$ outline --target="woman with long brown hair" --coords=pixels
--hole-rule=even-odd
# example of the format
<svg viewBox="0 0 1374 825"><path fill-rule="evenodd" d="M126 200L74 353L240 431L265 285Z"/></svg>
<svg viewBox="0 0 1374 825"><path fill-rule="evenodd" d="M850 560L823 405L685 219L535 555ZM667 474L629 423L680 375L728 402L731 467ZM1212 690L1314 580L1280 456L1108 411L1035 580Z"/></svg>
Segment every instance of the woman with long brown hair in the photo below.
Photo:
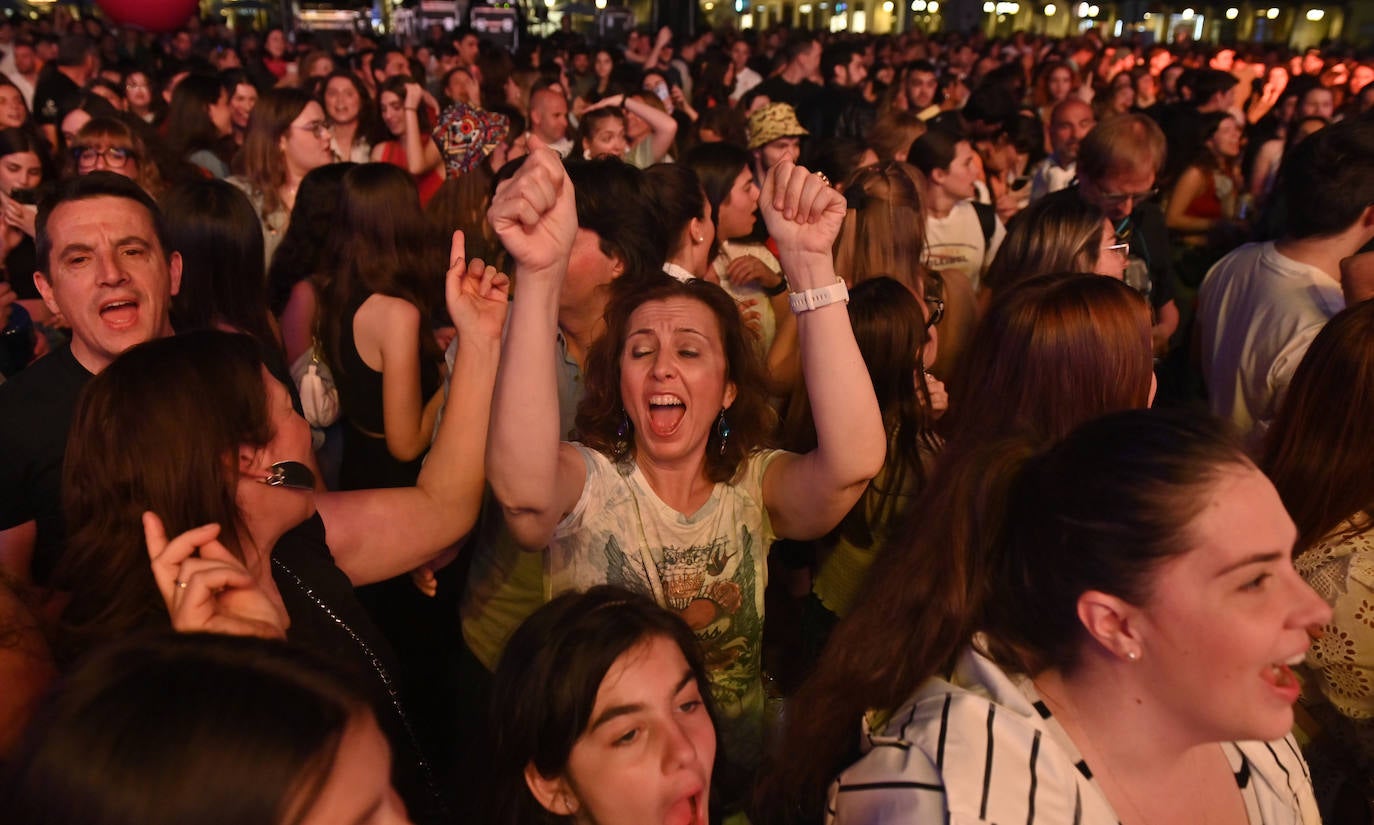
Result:
<svg viewBox="0 0 1374 825"><path fill-rule="evenodd" d="M1298 824L1319 821L1305 766L1290 733L1298 685L1289 667L1310 646L1308 631L1331 613L1295 572L1287 555L1294 529L1272 487L1217 422L1176 412L1129 410L1088 422L1051 447L1032 436L980 443L942 471L905 552L885 555L858 610L837 629L816 676L794 703L770 804L758 822L818 821L824 804L828 823L927 825L971 822L1076 821L1089 825L1167 822Z"/></svg>
<svg viewBox="0 0 1374 825"><path fill-rule="evenodd" d="M1120 282L1094 275L1040 277L1009 290L981 321L950 388L951 435L912 521L916 528L898 552L885 553L873 564L852 614L837 627L819 661L818 669L793 699L780 752L790 756L775 767L762 789L767 821L788 819L789 810L819 813L824 789L853 749L860 716L870 708L896 709L928 673L912 673L904 663L910 660L931 661L932 650L962 633L962 613L982 585L972 567L977 554L963 555L975 526L952 515L976 508L968 489L959 483L957 457L982 445L1021 433L1045 440L1061 438L1078 424L1105 413L1147 406L1153 385L1148 312L1139 295ZM934 552L948 569L931 570Z"/></svg>
<svg viewBox="0 0 1374 825"><path fill-rule="evenodd" d="M358 602L353 588L402 574L441 555L473 527L481 505L486 426L507 304L506 277L465 258L460 238L455 238L448 278L448 308L461 334L448 418L440 425L430 460L412 488L320 493L315 483L309 426L293 409L285 387L264 370L257 343L245 335L200 330L135 346L88 384L76 414L64 467L64 506L74 526L53 585L72 594L61 618L58 660L69 663L98 646L148 628L286 637L351 666L377 700L378 717L397 751L398 783L416 820L436 820L436 789L410 719L413 713L387 643Z"/></svg>
<svg viewBox="0 0 1374 825"><path fill-rule="evenodd" d="M1314 689L1309 691L1310 709L1328 734L1314 745L1330 757L1322 762L1346 775L1349 800L1366 806L1365 820L1374 808L1374 662L1374 502L1374 475L1369 471L1374 454L1374 355L1369 346L1374 337L1374 302L1365 301L1334 316L1312 342L1287 389L1281 410L1269 432L1261 465L1273 481L1297 527L1296 568L1334 608L1334 617L1306 659Z"/></svg>
<svg viewBox="0 0 1374 825"><path fill-rule="evenodd" d="M935 432L935 422L944 412L949 399L941 382L926 371L937 357L936 315L923 298L893 278L877 275L854 285L848 307L856 341L874 387L887 438L887 453L882 470L836 528L812 544L815 571L810 595L803 608L802 636L803 653L810 662L815 659L836 622L851 612L867 574L877 556L887 551L908 512L926 488L944 440ZM786 448L801 452L814 448L816 435L804 386L794 392L784 429Z"/></svg>
<svg viewBox="0 0 1374 825"><path fill-rule="evenodd" d="M388 80L379 87L377 103L388 137L375 144L371 150L371 160L395 165L411 174L417 186L421 205L426 205L443 183L442 158L438 147L430 136L432 124L422 87L405 77L396 77Z"/></svg>
<svg viewBox="0 0 1374 825"><path fill-rule="evenodd" d="M289 222L298 187L306 173L333 160L330 148L330 130L323 108L304 90L292 88L275 88L261 94L253 110L244 143L236 160L238 174L228 179L247 193L262 223L266 260L269 264Z"/></svg>
<svg viewBox="0 0 1374 825"><path fill-rule="evenodd" d="M1007 290L1017 283L1037 276L1065 272L1090 272L1122 280L1127 262L1128 243L1118 242L1115 228L1102 210L1084 200L1074 190L1062 190L1045 196L1018 213L1007 226L1007 234L980 282L979 305L984 312L996 293Z"/></svg>
<svg viewBox="0 0 1374 825"><path fill-rule="evenodd" d="M907 286L914 294L939 300L943 309L938 320L941 341L938 355L929 368L934 374L948 379L973 329L975 318L975 300L969 280L958 274L934 273L926 265L925 179L914 166L895 160L859 169L845 184L846 218L834 248L836 270L854 285L874 276L892 277Z"/></svg>
<svg viewBox="0 0 1374 825"><path fill-rule="evenodd" d="M345 427L340 483L344 489L412 485L429 444L442 398L440 366L443 358L431 329L441 287L441 262L410 175L390 164L368 163L344 173L331 244L326 248L317 280L320 299L316 319L324 356L338 384Z"/></svg>

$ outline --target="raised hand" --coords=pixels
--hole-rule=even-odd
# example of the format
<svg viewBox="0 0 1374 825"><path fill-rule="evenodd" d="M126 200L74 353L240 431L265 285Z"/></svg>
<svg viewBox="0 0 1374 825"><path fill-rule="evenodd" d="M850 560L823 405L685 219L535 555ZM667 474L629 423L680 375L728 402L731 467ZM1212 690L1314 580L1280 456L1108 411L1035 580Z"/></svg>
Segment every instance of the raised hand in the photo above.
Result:
<svg viewBox="0 0 1374 825"><path fill-rule="evenodd" d="M240 561L217 539L221 526L212 524L191 529L168 541L161 518L150 512L144 512L143 524L152 573L166 605L173 628L180 632L203 632L282 639L289 621L283 608L276 605Z"/></svg>
<svg viewBox="0 0 1374 825"><path fill-rule="evenodd" d="M424 99L425 94L423 87L416 83L405 83L405 97L403 103L404 108L409 109L416 109Z"/></svg>
<svg viewBox="0 0 1374 825"><path fill-rule="evenodd" d="M572 185L557 154L536 137L529 138L530 154L516 174L499 185L488 212L488 219L503 245L516 261L516 272L522 279L552 277L561 280L570 255L578 224Z"/></svg>
<svg viewBox="0 0 1374 825"><path fill-rule="evenodd" d="M949 395L944 383L939 379L918 366L914 378L917 383L924 383L931 404L930 411L933 419L939 419L948 411Z"/></svg>
<svg viewBox="0 0 1374 825"><path fill-rule="evenodd" d="M508 312L510 280L508 276L487 265L480 259L466 260L464 233L460 230L454 232L451 248L450 263L446 278L446 303L460 343L483 339L499 343Z"/></svg>
<svg viewBox="0 0 1374 825"><path fill-rule="evenodd" d="M803 167L795 165L789 160L783 160L767 173L764 179L759 204L770 235L778 245L784 269L790 276L794 268L789 258L831 260L833 244L839 233L846 212L845 199L821 178Z"/></svg>

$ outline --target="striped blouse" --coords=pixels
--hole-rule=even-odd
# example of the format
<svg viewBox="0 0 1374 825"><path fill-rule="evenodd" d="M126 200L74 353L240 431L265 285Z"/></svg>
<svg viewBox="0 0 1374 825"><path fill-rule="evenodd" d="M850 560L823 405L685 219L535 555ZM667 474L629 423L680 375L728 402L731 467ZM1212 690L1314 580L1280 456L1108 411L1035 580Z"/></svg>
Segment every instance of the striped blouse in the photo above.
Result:
<svg viewBox="0 0 1374 825"><path fill-rule="evenodd" d="M970 648L962 657L951 681L932 679L894 713L881 733L867 735L866 754L831 785L826 825L875 825L879 823L971 825L975 823L1050 825L1118 825L1119 819L1075 746L1035 692L1031 679L1011 677L984 656ZM1227 743L1222 746L1237 780L1251 825L1320 825L1307 766L1291 735L1280 741Z"/></svg>

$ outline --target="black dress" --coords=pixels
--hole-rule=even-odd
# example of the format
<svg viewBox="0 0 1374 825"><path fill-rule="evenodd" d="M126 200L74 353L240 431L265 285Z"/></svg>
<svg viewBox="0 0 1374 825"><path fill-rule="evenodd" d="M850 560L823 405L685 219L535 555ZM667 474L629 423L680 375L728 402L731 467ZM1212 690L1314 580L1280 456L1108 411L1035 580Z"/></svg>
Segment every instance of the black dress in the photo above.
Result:
<svg viewBox="0 0 1374 825"><path fill-rule="evenodd" d="M442 776L449 776L449 768L462 744L453 740L453 697L456 693L450 659L457 630L455 594L442 587L437 598L426 597L414 585L408 575L357 588L357 599L396 652L403 680L412 687L411 696L416 708L432 723L417 732L426 751L435 756ZM357 351L353 330L355 314L370 294L366 293L350 302L340 327L339 354L342 370L335 374L342 410L343 450L339 478L340 490L414 487L425 456L409 461L398 461L385 446L382 374L366 366ZM421 356L421 401L431 398L443 381L437 364Z"/></svg>
<svg viewBox="0 0 1374 825"><path fill-rule="evenodd" d="M364 294L349 303L340 325L338 353L341 369L334 374L343 413L344 428L343 453L339 483L342 490L414 486L423 461L423 455L411 461L400 461L391 455L386 445L383 409L383 373L371 369L358 354L353 332L353 322L359 307L372 295ZM442 380L437 363L421 357L421 398L422 404L440 388Z"/></svg>

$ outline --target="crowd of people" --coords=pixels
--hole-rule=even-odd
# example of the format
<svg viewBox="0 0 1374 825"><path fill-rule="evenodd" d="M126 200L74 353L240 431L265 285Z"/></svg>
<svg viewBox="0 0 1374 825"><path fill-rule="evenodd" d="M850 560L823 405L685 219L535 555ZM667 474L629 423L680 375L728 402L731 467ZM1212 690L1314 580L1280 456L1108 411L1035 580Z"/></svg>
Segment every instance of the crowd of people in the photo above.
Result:
<svg viewBox="0 0 1374 825"><path fill-rule="evenodd" d="M402 43L349 33L312 38L197 21L161 37L58 11L42 20L0 20L0 809L14 823L917 823L1369 823L1374 806L1374 62L1355 50L1106 42L1093 30L1075 37L636 30L621 44L559 34L506 51L462 27Z"/></svg>

